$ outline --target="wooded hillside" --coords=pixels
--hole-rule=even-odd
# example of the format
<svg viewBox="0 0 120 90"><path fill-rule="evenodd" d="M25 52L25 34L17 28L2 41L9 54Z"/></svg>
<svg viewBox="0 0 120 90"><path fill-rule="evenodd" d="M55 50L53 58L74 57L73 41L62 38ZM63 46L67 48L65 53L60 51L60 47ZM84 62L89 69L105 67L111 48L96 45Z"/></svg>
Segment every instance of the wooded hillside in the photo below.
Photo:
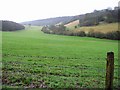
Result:
<svg viewBox="0 0 120 90"><path fill-rule="evenodd" d="M25 28L24 26L18 23L11 21L4 21L3 19L2 24L2 31L14 31L21 30Z"/></svg>

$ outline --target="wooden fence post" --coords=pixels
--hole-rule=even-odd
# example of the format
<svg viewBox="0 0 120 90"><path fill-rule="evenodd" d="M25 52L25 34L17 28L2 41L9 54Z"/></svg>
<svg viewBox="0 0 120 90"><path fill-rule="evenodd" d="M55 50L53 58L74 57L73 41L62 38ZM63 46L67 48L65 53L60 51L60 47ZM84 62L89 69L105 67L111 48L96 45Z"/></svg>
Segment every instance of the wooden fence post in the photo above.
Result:
<svg viewBox="0 0 120 90"><path fill-rule="evenodd" d="M112 52L108 52L107 54L107 58L106 71L106 77L105 86L106 90L112 90L113 88L113 84L114 70L114 53Z"/></svg>

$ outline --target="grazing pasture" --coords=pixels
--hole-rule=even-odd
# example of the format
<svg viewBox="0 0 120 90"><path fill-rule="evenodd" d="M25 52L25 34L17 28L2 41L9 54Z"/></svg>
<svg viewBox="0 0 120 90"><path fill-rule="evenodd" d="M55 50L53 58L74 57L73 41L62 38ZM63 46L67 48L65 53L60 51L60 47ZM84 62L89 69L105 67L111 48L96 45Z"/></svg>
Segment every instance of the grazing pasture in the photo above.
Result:
<svg viewBox="0 0 120 90"><path fill-rule="evenodd" d="M41 27L32 26L30 27L26 27L26 30L17 31L13 32L1 32L0 33L2 33L2 46L3 44L2 51L2 67L3 77L2 75L3 88L14 88L20 87L23 88L104 88L105 86L106 63L106 53L109 51L113 51L115 54L115 63L114 78L114 82L113 84L114 88L117 88L118 82L118 67L120 67L118 64L118 41L114 40L100 39L84 37L68 36L57 35L49 34L45 34L41 31Z"/></svg>
<svg viewBox="0 0 120 90"><path fill-rule="evenodd" d="M65 26L71 30L80 31L85 31L87 33L90 31L98 32L107 33L113 31L118 31L118 23L107 23L105 24L106 23L95 26L86 26L75 28L76 27L71 25L71 23L69 26Z"/></svg>

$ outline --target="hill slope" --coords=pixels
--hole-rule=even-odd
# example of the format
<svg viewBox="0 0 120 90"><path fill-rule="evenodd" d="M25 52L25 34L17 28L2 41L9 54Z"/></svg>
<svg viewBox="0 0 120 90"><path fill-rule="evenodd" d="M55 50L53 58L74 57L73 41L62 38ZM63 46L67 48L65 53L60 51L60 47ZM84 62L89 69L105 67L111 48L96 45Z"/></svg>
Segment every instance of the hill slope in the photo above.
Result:
<svg viewBox="0 0 120 90"><path fill-rule="evenodd" d="M23 22L21 23L26 25L27 24L28 25L29 24L37 26L43 26L50 25L54 25L60 23L66 24L70 22L78 19L80 17L78 16L68 16L64 17L61 17L51 18L39 20L30 21L26 22Z"/></svg>
<svg viewBox="0 0 120 90"><path fill-rule="evenodd" d="M107 23L106 24L102 24L95 26L89 26L85 27L87 26L76 28L75 30L81 31L85 31L86 33L92 30L95 32L100 32L105 33L113 31L118 31L118 23L109 23L111 24Z"/></svg>

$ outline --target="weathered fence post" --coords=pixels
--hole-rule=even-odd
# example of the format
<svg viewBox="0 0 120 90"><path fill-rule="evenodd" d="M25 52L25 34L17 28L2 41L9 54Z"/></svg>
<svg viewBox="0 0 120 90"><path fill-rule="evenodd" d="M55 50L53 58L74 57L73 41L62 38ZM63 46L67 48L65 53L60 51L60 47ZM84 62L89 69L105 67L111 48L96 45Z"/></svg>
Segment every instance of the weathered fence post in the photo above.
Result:
<svg viewBox="0 0 120 90"><path fill-rule="evenodd" d="M112 90L113 88L113 84L114 70L114 53L112 52L108 52L107 54L107 58L106 71L106 80L105 84L107 84L105 86L106 90Z"/></svg>

